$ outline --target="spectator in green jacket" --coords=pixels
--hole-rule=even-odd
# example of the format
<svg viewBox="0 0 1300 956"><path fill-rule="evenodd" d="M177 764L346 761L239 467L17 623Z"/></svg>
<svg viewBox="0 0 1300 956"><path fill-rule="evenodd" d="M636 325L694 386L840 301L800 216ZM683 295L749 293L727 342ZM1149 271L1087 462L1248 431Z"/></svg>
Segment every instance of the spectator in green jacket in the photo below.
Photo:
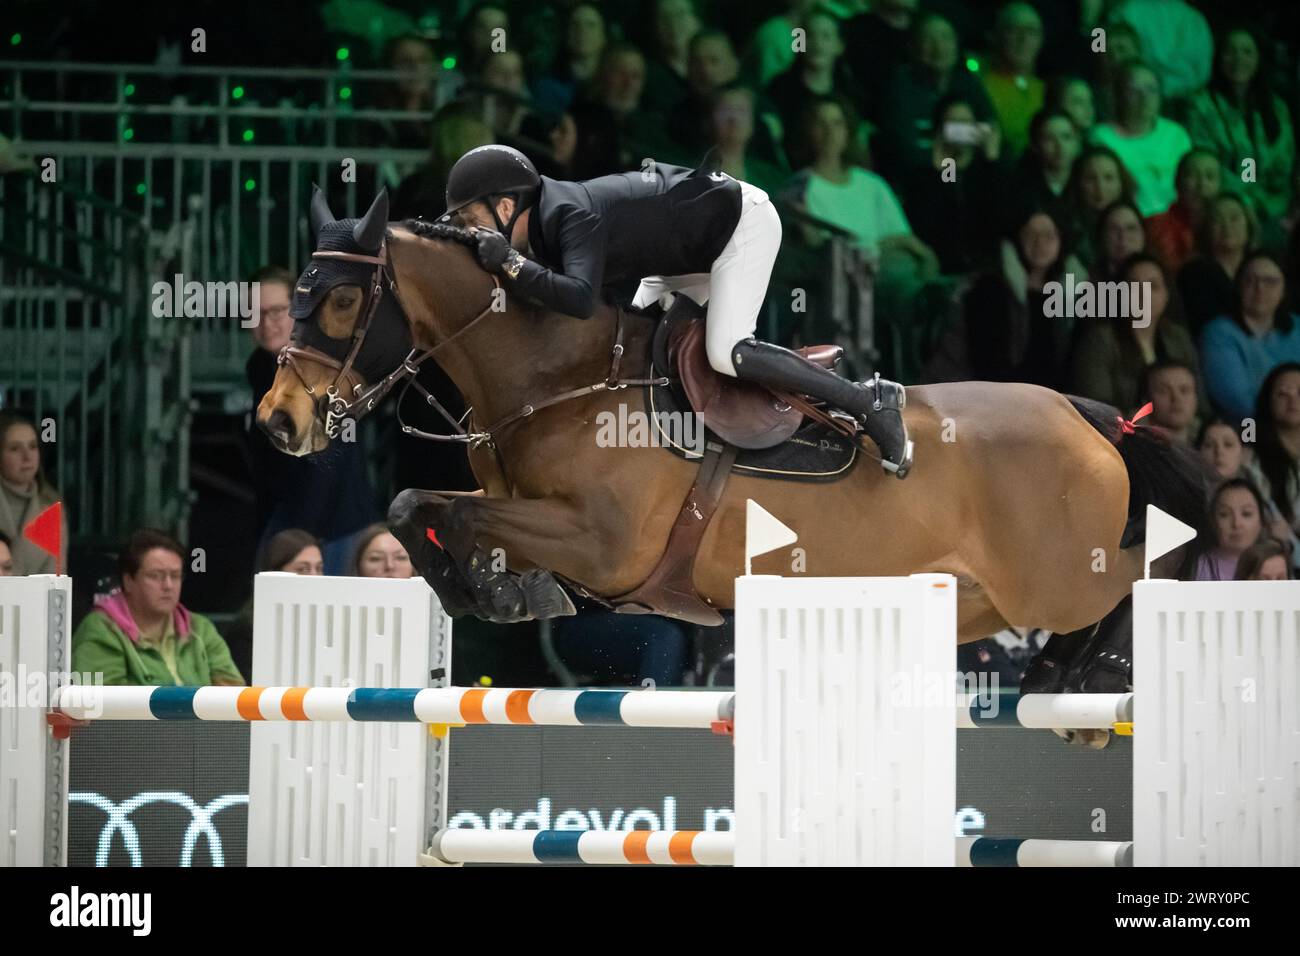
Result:
<svg viewBox="0 0 1300 956"><path fill-rule="evenodd" d="M153 528L134 531L119 555L118 564L121 587L102 600L80 624L73 637L73 669L102 676L104 685L207 685L242 686L246 682L232 660L227 645L209 619L189 611L180 603L184 556L180 543Z"/></svg>

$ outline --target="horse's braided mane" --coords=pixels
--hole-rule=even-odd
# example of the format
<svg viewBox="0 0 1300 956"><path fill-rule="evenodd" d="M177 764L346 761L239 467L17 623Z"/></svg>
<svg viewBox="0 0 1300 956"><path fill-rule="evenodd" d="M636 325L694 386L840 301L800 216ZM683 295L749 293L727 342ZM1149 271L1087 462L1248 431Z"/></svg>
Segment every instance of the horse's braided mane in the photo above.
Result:
<svg viewBox="0 0 1300 956"><path fill-rule="evenodd" d="M401 222L401 225L417 237L450 241L458 243L472 249L477 248L478 240L474 233L466 229L441 222L430 222L418 219L408 219Z"/></svg>
<svg viewBox="0 0 1300 956"><path fill-rule="evenodd" d="M402 222L402 226L418 237L452 241L474 249L477 245L477 240L473 233L463 228L439 222L429 222L417 219L409 219Z"/></svg>

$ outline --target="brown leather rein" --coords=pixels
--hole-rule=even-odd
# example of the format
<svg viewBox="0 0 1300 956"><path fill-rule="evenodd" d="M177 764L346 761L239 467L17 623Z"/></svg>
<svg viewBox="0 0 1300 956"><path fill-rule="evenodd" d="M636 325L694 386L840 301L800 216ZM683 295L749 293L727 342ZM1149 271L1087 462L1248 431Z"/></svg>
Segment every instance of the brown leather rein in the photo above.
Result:
<svg viewBox="0 0 1300 956"><path fill-rule="evenodd" d="M491 303L451 337L426 350L412 349L399 366L372 387L364 388L353 369L383 295L385 278L400 307L396 277L391 269L385 237L376 256L335 251L315 251L311 257L371 264L375 267L362 316L354 329L349 352L342 362L315 348L287 345L281 350L276 363L290 366L308 394L316 400L318 417L324 411L324 430L330 439L338 436L344 418L359 420L375 408L399 381L410 378L398 400L398 423L404 433L428 440L466 443L469 447L494 446L494 438L501 430L550 406L601 391L613 391L631 386L668 385L668 377L619 379L619 370L623 353L623 310L618 308L610 369L604 381L573 389L524 406L500 419L483 431L466 431L461 422L472 414L472 407L459 422L415 378L422 363L468 332L494 310ZM401 400L412 385L456 430L456 434L445 435L426 432L401 422ZM302 373L299 360L315 362L337 372L322 401ZM493 297L501 285L500 277L493 275ZM350 390L350 400L344 397L344 389Z"/></svg>

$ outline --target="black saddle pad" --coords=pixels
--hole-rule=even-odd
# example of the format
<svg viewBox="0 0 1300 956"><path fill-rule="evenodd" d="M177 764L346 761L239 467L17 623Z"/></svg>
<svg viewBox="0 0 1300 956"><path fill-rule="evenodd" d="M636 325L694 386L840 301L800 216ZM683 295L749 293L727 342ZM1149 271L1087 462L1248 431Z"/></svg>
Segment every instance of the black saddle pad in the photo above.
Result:
<svg viewBox="0 0 1300 956"><path fill-rule="evenodd" d="M848 474L856 460L859 449L855 443L840 433L819 423L806 420L787 442L767 449L740 450L732 471L763 478L793 481L829 482L837 480ZM667 342L671 324L704 314L704 309L680 293L656 330L651 347L652 377L665 376L671 378L668 386L645 386L646 402L655 442L682 458L696 460L701 457L701 449L688 447L682 441L683 436L663 427L664 421L682 421L691 409L678 380L667 369ZM723 443L711 430L704 429L705 442Z"/></svg>

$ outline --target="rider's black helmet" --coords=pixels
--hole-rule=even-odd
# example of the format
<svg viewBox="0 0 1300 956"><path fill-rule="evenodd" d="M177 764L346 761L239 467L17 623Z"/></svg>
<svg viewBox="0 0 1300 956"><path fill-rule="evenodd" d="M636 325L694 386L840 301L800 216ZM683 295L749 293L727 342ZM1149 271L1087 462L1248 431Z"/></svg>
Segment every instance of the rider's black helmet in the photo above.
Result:
<svg viewBox="0 0 1300 956"><path fill-rule="evenodd" d="M471 149L455 163L450 172L446 192L446 210L449 214L474 201L502 195L513 195L516 200L516 208L510 224L502 224L497 216L493 203L488 203L501 231L507 234L515 218L535 201L541 185L541 180L532 162L520 151L508 146L493 144Z"/></svg>

